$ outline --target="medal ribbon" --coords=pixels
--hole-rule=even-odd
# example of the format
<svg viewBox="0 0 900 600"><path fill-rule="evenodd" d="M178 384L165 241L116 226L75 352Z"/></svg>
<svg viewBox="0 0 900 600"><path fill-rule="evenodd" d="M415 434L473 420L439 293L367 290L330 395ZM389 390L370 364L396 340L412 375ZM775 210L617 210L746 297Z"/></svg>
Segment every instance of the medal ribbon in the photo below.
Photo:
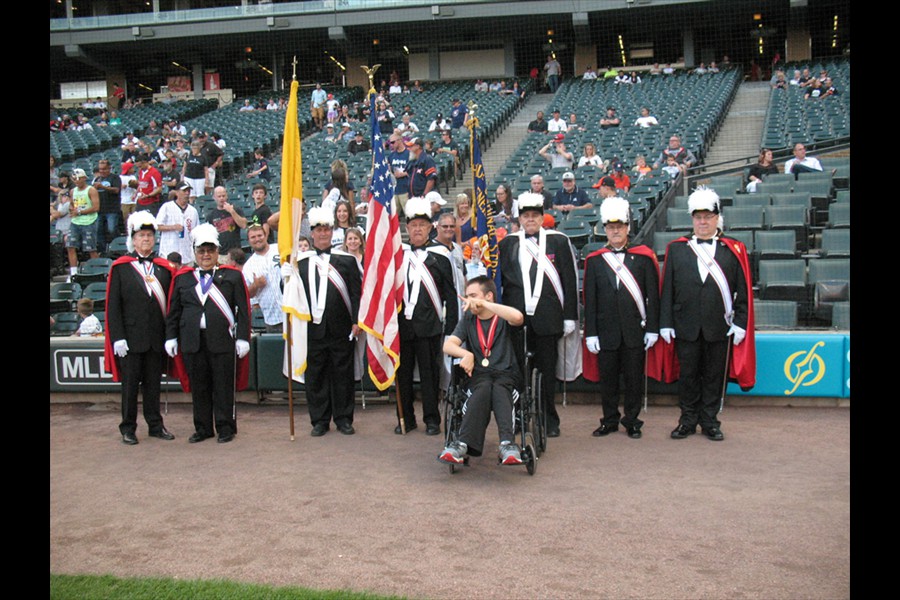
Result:
<svg viewBox="0 0 900 600"><path fill-rule="evenodd" d="M488 358L490 355L492 347L494 343L497 326L499 318L496 314L492 317L487 339L486 341L481 320L476 318L476 329L478 336L479 342L484 358Z"/></svg>

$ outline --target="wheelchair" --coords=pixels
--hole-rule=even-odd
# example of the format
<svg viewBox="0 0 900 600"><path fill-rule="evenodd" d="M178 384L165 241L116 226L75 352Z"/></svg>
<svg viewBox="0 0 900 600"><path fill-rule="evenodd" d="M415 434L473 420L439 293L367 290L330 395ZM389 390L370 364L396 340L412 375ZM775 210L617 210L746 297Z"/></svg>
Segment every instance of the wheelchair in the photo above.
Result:
<svg viewBox="0 0 900 600"><path fill-rule="evenodd" d="M514 431L523 463L529 475L534 475L539 457L546 447L546 432L540 393L541 374L533 367L533 355L526 352L526 366L525 373L531 376L524 379L524 390L513 390L514 414ZM444 414L444 448L458 440L463 418L463 407L470 394L468 387L469 377L459 365L458 360L454 360L449 387L445 395ZM464 458L461 466L468 466L470 456L479 456L478 452L471 450ZM448 464L450 473L454 473L460 465Z"/></svg>

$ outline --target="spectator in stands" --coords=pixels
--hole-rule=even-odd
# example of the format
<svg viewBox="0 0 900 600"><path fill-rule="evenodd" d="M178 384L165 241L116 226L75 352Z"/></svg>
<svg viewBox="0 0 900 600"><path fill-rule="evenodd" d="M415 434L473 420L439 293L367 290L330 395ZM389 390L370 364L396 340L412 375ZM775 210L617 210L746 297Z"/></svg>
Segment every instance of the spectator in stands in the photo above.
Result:
<svg viewBox="0 0 900 600"><path fill-rule="evenodd" d="M100 206L100 199L97 189L88 185L87 176L83 169L77 168L72 170L72 179L76 185L72 192L72 201L69 211L72 217L69 233L65 241L70 269L70 279L77 271L77 251L80 250L89 253L91 258L99 257L97 241L98 217Z"/></svg>
<svg viewBox="0 0 900 600"><path fill-rule="evenodd" d="M356 226L356 216L352 204L346 200L340 200L335 204L334 215L334 226L332 232L332 238L331 243L333 249L343 245L345 237L345 232L349 229Z"/></svg>
<svg viewBox="0 0 900 600"><path fill-rule="evenodd" d="M704 62L701 62L700 65L693 70L693 73L699 75L706 74L708 71Z"/></svg>
<svg viewBox="0 0 900 600"><path fill-rule="evenodd" d="M615 181L612 177L607 175L600 178L592 187L599 190L601 198L607 198L617 196L618 194Z"/></svg>
<svg viewBox="0 0 900 600"><path fill-rule="evenodd" d="M806 92L804 96L805 99L809 99L811 98L816 99L822 97L824 91L820 80L813 78L811 85L806 88Z"/></svg>
<svg viewBox="0 0 900 600"><path fill-rule="evenodd" d="M801 71L799 70L794 70L793 75L793 77L788 81L789 85L794 86L799 86L800 82L801 75Z"/></svg>
<svg viewBox="0 0 900 600"><path fill-rule="evenodd" d="M265 108L269 111L275 111L279 110L279 109L278 105L274 99L275 98L269 98L268 102Z"/></svg>
<svg viewBox="0 0 900 600"><path fill-rule="evenodd" d="M121 119L118 115L116 111L110 111L109 125L120 125L122 124Z"/></svg>
<svg viewBox="0 0 900 600"><path fill-rule="evenodd" d="M755 193L760 182L765 180L767 175L779 172L777 167L773 161L773 153L771 149L767 148L761 148L757 164L751 166L748 175L748 182L745 189L749 193Z"/></svg>
<svg viewBox="0 0 900 600"><path fill-rule="evenodd" d="M389 138L389 144L391 151L388 155L387 159L395 179L396 180L394 192L401 209L405 207L406 202L409 197L409 181L408 164L410 160L410 152L406 147L400 133L394 131Z"/></svg>
<svg viewBox="0 0 900 600"><path fill-rule="evenodd" d="M129 142L122 148L121 161L123 163L134 163L138 154L136 146L134 142Z"/></svg>
<svg viewBox="0 0 900 600"><path fill-rule="evenodd" d="M690 150L682 146L680 137L674 134L669 138L668 147L664 149L653 166L653 168L658 168L665 163L665 157L668 155L674 155L677 163L685 169L692 167L696 164L696 158Z"/></svg>
<svg viewBox="0 0 900 600"><path fill-rule="evenodd" d="M77 313L81 321L76 331L72 336L81 337L86 337L99 336L103 334L103 328L99 320L93 313L94 305L94 301L89 298L80 298L77 303Z"/></svg>
<svg viewBox="0 0 900 600"><path fill-rule="evenodd" d="M498 80L494 80L489 86L489 91L498 93L505 89L505 83Z"/></svg>
<svg viewBox="0 0 900 600"><path fill-rule="evenodd" d="M221 264L233 266L241 272L248 259L245 251L240 247L233 247L225 254L221 261Z"/></svg>
<svg viewBox="0 0 900 600"><path fill-rule="evenodd" d="M806 156L806 149L804 144L797 142L793 149L794 157L785 162L784 173L794 173L796 178L799 173L803 172L824 171L818 159Z"/></svg>
<svg viewBox="0 0 900 600"><path fill-rule="evenodd" d="M249 99L245 99L242 106L239 108L239 112L251 112L255 110L255 108L251 103Z"/></svg>
<svg viewBox="0 0 900 600"><path fill-rule="evenodd" d="M568 212L579 209L591 208L592 205L585 191L578 188L575 182L575 175L571 172L565 172L562 178L562 187L557 192L553 201L553 207L564 212Z"/></svg>
<svg viewBox="0 0 900 600"><path fill-rule="evenodd" d="M72 186L68 172L61 172L56 186L57 194L53 202L50 203L50 224L55 223L59 238L63 243L64 248L67 245L65 241L68 234L71 222L70 208L71 206L71 192Z"/></svg>
<svg viewBox="0 0 900 600"><path fill-rule="evenodd" d="M804 68L800 77L798 81L798 86L802 88L802 87L806 87L811 84L812 77L808 68Z"/></svg>
<svg viewBox="0 0 900 600"><path fill-rule="evenodd" d="M654 63L654 64L649 70L649 74L654 76L662 74L662 70L659 65L659 63Z"/></svg>
<svg viewBox="0 0 900 600"><path fill-rule="evenodd" d="M334 98L334 95L329 93L327 96L326 105L327 112L326 117L328 123L335 123L338 121L340 112L340 102Z"/></svg>
<svg viewBox="0 0 900 600"><path fill-rule="evenodd" d="M147 210L155 216L160 206L163 191L162 176L158 169L157 169L150 164L150 157L146 154L141 154L136 157L137 175L137 192L135 196L135 200L140 210Z"/></svg>
<svg viewBox="0 0 900 600"><path fill-rule="evenodd" d="M714 60L713 62L711 62L708 68L708 73L718 73L721 71Z"/></svg>
<svg viewBox="0 0 900 600"><path fill-rule="evenodd" d="M552 112L553 117L547 124L547 131L550 133L565 133L568 129L566 122L560 116L560 110L556 107Z"/></svg>
<svg viewBox="0 0 900 600"><path fill-rule="evenodd" d="M785 73L780 70L775 73L772 80L769 85L774 89L782 89L786 90L788 87L788 83L785 77Z"/></svg>
<svg viewBox="0 0 900 600"><path fill-rule="evenodd" d="M216 170L223 163L224 152L216 143L209 139L206 133L202 131L197 133L197 138L201 145L201 153L204 157L207 169L204 190L207 194L211 192L215 186L216 174Z"/></svg>
<svg viewBox="0 0 900 600"><path fill-rule="evenodd" d="M633 82L628 72L622 71L617 74L613 80L615 84L623 85L631 85Z"/></svg>
<svg viewBox="0 0 900 600"><path fill-rule="evenodd" d="M214 226L218 232L220 251L223 255L233 248L241 246L240 229L245 228L247 224L247 220L241 209L228 202L228 194L226 188L221 185L214 189L213 197L216 204L208 209L205 220Z"/></svg>
<svg viewBox="0 0 900 600"><path fill-rule="evenodd" d="M838 94L837 88L833 85L833 81L830 77L826 77L822 82L822 88L823 92L820 97L824 97Z"/></svg>
<svg viewBox="0 0 900 600"><path fill-rule="evenodd" d="M495 223L502 223L517 224L518 220L518 212L517 207L510 190L508 186L504 184L499 184L496 189L495 194L497 205L497 213L495 216Z"/></svg>
<svg viewBox="0 0 900 600"><path fill-rule="evenodd" d="M424 88L421 84L419 80L415 80L414 84L411 90L413 92L418 92L416 93L424 92Z"/></svg>
<svg viewBox="0 0 900 600"><path fill-rule="evenodd" d="M170 252L165 258L168 263L172 269L176 272L182 268L183 264L183 260L181 254L177 252Z"/></svg>
<svg viewBox="0 0 900 600"><path fill-rule="evenodd" d="M531 192L533 193L540 194L544 199L543 208L547 209L551 208L553 203L553 195L548 191L544 189L544 181L542 175L536 174L532 176L530 181L531 185Z"/></svg>
<svg viewBox="0 0 900 600"><path fill-rule="evenodd" d="M655 116L651 115L648 107L642 107L640 113L640 117L637 118L634 124L642 128L648 128L652 126L656 126L660 124L659 123Z"/></svg>
<svg viewBox="0 0 900 600"><path fill-rule="evenodd" d="M601 129L607 129L613 127L618 127L621 123L621 119L617 116L615 107L609 106L608 105L606 114L600 121L600 125Z"/></svg>
<svg viewBox="0 0 900 600"><path fill-rule="evenodd" d="M663 69L663 74L666 75L670 75L674 74L675 71L674 66L673 68L671 64L666 64L664 68Z"/></svg>
<svg viewBox="0 0 900 600"><path fill-rule="evenodd" d="M155 145L157 139L162 135L162 130L155 119L151 119L147 127L144 132L144 137L150 137Z"/></svg>
<svg viewBox="0 0 900 600"><path fill-rule="evenodd" d="M603 75L604 80L605 79L614 79L618 74L617 70L614 68L610 66L608 66Z"/></svg>
<svg viewBox="0 0 900 600"><path fill-rule="evenodd" d="M443 117L442 113L437 113L435 118L430 125L428 129L429 132L439 131L441 130L450 129L450 125Z"/></svg>
<svg viewBox="0 0 900 600"><path fill-rule="evenodd" d="M353 133L351 129L350 123L348 121L344 121L341 125L341 131L336 134L335 139L336 143L344 142L348 142L353 137Z"/></svg>
<svg viewBox="0 0 900 600"><path fill-rule="evenodd" d="M518 81L515 81L511 90L511 93L514 94L517 99L521 102L525 101L526 94L525 89L521 88Z"/></svg>
<svg viewBox="0 0 900 600"><path fill-rule="evenodd" d="M407 168L409 175L409 191L410 197L423 197L429 192L436 188L438 184L438 173L434 159L425 152L421 138L415 137L404 144L410 152L410 159Z"/></svg>
<svg viewBox="0 0 900 600"><path fill-rule="evenodd" d="M251 197L254 203L254 209L249 221L259 223L263 226L266 235L267 242L271 244L275 242L275 231L268 225L268 221L272 214L272 210L266 203L267 189L264 184L258 183L253 186L251 193Z"/></svg>
<svg viewBox="0 0 900 600"><path fill-rule="evenodd" d="M625 170L624 163L615 159L611 166L611 176L615 182L616 188L625 192L628 192L630 188L630 179Z"/></svg>
<svg viewBox="0 0 900 600"><path fill-rule="evenodd" d="M322 130L325 119L325 104L327 100L327 93L322 89L321 84L317 82L314 90L312 91L310 103L312 116L316 127L320 130Z"/></svg>
<svg viewBox="0 0 900 600"><path fill-rule="evenodd" d="M121 108L123 104L125 97L125 91L118 83L114 82L113 85L114 108Z"/></svg>
<svg viewBox="0 0 900 600"><path fill-rule="evenodd" d="M395 118L395 114L389 105L385 102L381 102L377 104L376 118L379 128L379 130L384 138L387 138L394 130L393 122Z"/></svg>
<svg viewBox="0 0 900 600"><path fill-rule="evenodd" d="M565 134L557 134L553 139L539 150L538 154L551 163L551 168L563 168L572 169L574 162L574 157L572 153L566 150L565 143Z"/></svg>
<svg viewBox="0 0 900 600"><path fill-rule="evenodd" d="M331 143L336 143L337 139L334 129L334 123L327 123L325 127L325 133L324 131L323 141Z"/></svg>
<svg viewBox="0 0 900 600"><path fill-rule="evenodd" d="M401 123L397 125L396 130L399 130L402 134L406 135L410 135L414 134L419 133L419 129L417 125L411 121L411 117L409 113L405 113L401 118Z"/></svg>
<svg viewBox="0 0 900 600"><path fill-rule="evenodd" d="M92 184L97 191L100 199L99 217L101 222L98 228L98 237L103 233L103 240L98 239L98 246L105 251L109 243L118 234L119 217L121 212L120 201L121 182L119 177L111 172L110 162L106 159L101 159L98 163L98 168L95 172Z"/></svg>
<svg viewBox="0 0 900 600"><path fill-rule="evenodd" d="M176 144L174 150L174 155L178 163L182 164L190 153L189 149L185 147L185 141L179 137L176 141Z"/></svg>
<svg viewBox="0 0 900 600"><path fill-rule="evenodd" d="M247 178L258 177L265 182L270 182L272 178L272 174L262 148L258 147L254 150L254 159L255 161L251 171L247 174Z"/></svg>
<svg viewBox="0 0 900 600"><path fill-rule="evenodd" d="M157 216L157 229L160 233L159 246L159 256L167 256L173 252L179 252L182 261L190 265L194 260L193 246L191 240L190 233L199 223L199 214L195 207L189 203L189 195L192 189L189 183L183 182L176 191L175 199L164 204L160 209Z"/></svg>
<svg viewBox="0 0 900 600"><path fill-rule="evenodd" d="M598 77L596 72L592 68L590 64L586 68L582 78L584 80L596 80Z"/></svg>
<svg viewBox="0 0 900 600"><path fill-rule="evenodd" d="M676 178L684 172L681 166L677 164L675 157L671 155L667 155L665 165L660 169L669 175L672 179Z"/></svg>
<svg viewBox="0 0 900 600"><path fill-rule="evenodd" d="M544 119L544 113L541 111L537 111L536 119L529 123L527 131L530 133L536 132L541 133L548 133L548 123Z"/></svg>
<svg viewBox="0 0 900 600"><path fill-rule="evenodd" d="M125 137L123 137L120 143L121 148L125 148L129 143L133 144L137 144L138 140L134 135L133 131L129 130L125 132Z"/></svg>
<svg viewBox="0 0 900 600"><path fill-rule="evenodd" d="M455 210L457 233L456 242L461 244L468 241L475 236L475 231L471 224L471 194L472 190L468 189L456 195ZM437 205L438 213L441 205Z"/></svg>
<svg viewBox="0 0 900 600"><path fill-rule="evenodd" d="M59 180L59 170L57 166L55 157L51 153L50 157L49 172L49 199L51 203L55 200L56 196L59 192L58 184Z"/></svg>
<svg viewBox="0 0 900 600"><path fill-rule="evenodd" d="M547 83L551 93L555 93L559 86L561 74L561 66L554 55L548 55L547 60L543 68L547 77Z"/></svg>
<svg viewBox="0 0 900 600"><path fill-rule="evenodd" d="M461 103L460 99L454 98L452 101L452 107L450 113L450 129L458 129L463 127L466 125L468 117L468 111L465 105Z"/></svg>
<svg viewBox="0 0 900 600"><path fill-rule="evenodd" d="M441 140L440 144L436 149L437 154L448 154L452 156L454 161L454 164L458 166L459 156L459 150L458 145L452 138L452 134L450 130L444 130L441 134Z"/></svg>
<svg viewBox="0 0 900 600"><path fill-rule="evenodd" d="M190 193L190 202L193 204L198 196L204 195L208 169L207 159L203 156L202 151L203 144L198 139L191 143L190 149L191 153L186 158L182 165L182 169L181 174L184 181L191 185L192 189Z"/></svg>
<svg viewBox="0 0 900 600"><path fill-rule="evenodd" d="M362 272L364 261L365 239L365 235L358 227L351 227L345 231L344 242L341 249L356 258L358 265Z"/></svg>
<svg viewBox="0 0 900 600"><path fill-rule="evenodd" d="M651 167L646 164L646 158L642 155L637 155L635 159L635 164L632 170L638 176L638 180L646 175L652 171Z"/></svg>
<svg viewBox="0 0 900 600"><path fill-rule="evenodd" d="M323 198L322 206L326 206L326 202L329 202L327 207L333 211L338 201L347 201L355 208L355 188L349 177L349 170L346 163L341 159L335 159L331 165L331 179L325 187L322 194ZM335 193L331 194L334 189Z"/></svg>
<svg viewBox="0 0 900 600"><path fill-rule="evenodd" d="M247 259L242 270L252 308L257 306L262 313L267 333L281 333L284 314L282 307L282 276L278 248L268 242L264 223L252 218L248 226L248 242L253 252Z"/></svg>
<svg viewBox="0 0 900 600"><path fill-rule="evenodd" d="M593 166L605 170L604 160L597 154L593 143L588 143L584 145L583 156L579 158L578 165L579 168L587 166Z"/></svg>
<svg viewBox="0 0 900 600"><path fill-rule="evenodd" d="M424 152L429 156L433 158L436 158L437 153L434 147L435 140L431 138L427 138L425 142Z"/></svg>
<svg viewBox="0 0 900 600"><path fill-rule="evenodd" d="M474 92L485 92L489 91L489 87L487 83L481 79L478 79L474 86Z"/></svg>
<svg viewBox="0 0 900 600"><path fill-rule="evenodd" d="M578 123L576 113L571 113L567 125L569 131L584 131L587 129Z"/></svg>
<svg viewBox="0 0 900 600"><path fill-rule="evenodd" d="M371 148L368 140L364 139L363 132L361 131L356 131L354 135L354 139L349 142L348 147L348 153L355 155L360 152L369 152Z"/></svg>
<svg viewBox="0 0 900 600"><path fill-rule="evenodd" d="M137 179L134 175L134 164L130 162L126 162L121 165L120 183L121 183L120 200L120 205L123 221L127 223L128 217L134 212L136 204L135 197L137 190Z"/></svg>

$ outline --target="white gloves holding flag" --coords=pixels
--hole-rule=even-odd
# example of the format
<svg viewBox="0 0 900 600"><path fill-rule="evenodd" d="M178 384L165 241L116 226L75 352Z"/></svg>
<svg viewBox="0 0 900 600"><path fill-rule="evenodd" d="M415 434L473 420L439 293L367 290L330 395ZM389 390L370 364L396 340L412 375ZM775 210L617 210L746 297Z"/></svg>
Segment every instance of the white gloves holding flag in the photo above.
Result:
<svg viewBox="0 0 900 600"><path fill-rule="evenodd" d="M114 342L113 349L115 354L121 358L123 358L127 355L129 348L126 340L118 340Z"/></svg>

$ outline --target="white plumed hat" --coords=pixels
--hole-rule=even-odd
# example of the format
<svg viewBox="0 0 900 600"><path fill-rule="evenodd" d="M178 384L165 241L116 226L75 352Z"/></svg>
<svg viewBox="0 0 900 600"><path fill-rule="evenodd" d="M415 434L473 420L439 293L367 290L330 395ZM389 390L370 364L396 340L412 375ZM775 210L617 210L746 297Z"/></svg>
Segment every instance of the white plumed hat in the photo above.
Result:
<svg viewBox="0 0 900 600"><path fill-rule="evenodd" d="M517 197L517 206L520 213L526 210L537 210L543 213L544 195L532 192L524 192Z"/></svg>
<svg viewBox="0 0 900 600"><path fill-rule="evenodd" d="M126 226L126 245L129 252L133 252L134 248L132 236L138 231L145 229L149 229L155 232L158 228L157 222L154 216L148 210L133 212L128 218Z"/></svg>
<svg viewBox="0 0 900 600"><path fill-rule="evenodd" d="M428 199L421 197L412 197L407 200L404 210L407 221L408 222L416 218L424 218L430 222L432 217L431 203Z"/></svg>
<svg viewBox="0 0 900 600"><path fill-rule="evenodd" d="M334 227L335 218L334 213L326 207L312 207L308 213L308 217L310 228L313 228L324 225L330 227Z"/></svg>
<svg viewBox="0 0 900 600"><path fill-rule="evenodd" d="M601 221L604 225L615 222L622 223L630 226L630 206L628 201L619 197L608 197L602 203L600 209L600 215Z"/></svg>
<svg viewBox="0 0 900 600"><path fill-rule="evenodd" d="M217 248L219 245L219 236L215 226L209 223L204 223L194 228L191 232L191 237L194 249L205 243L214 244Z"/></svg>

